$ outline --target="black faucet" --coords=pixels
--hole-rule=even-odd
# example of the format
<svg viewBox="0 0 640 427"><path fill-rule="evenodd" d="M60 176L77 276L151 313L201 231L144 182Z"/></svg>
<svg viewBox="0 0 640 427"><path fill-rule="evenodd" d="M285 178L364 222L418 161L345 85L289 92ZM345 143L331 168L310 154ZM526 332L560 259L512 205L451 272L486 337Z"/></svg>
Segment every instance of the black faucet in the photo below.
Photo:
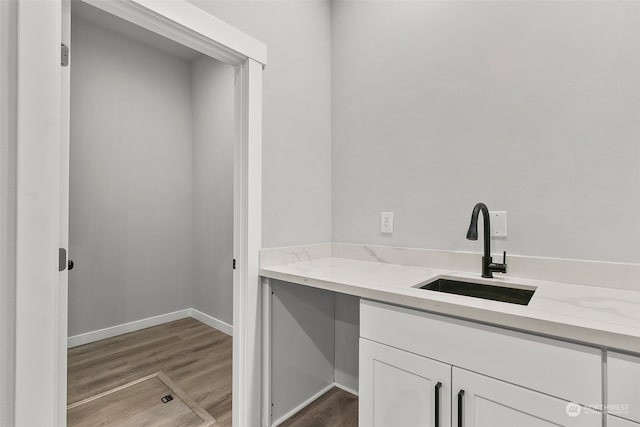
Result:
<svg viewBox="0 0 640 427"><path fill-rule="evenodd" d="M507 271L506 256L506 250L503 254L503 262L500 264L492 262L490 247L490 218L488 209L485 204L480 202L475 205L471 217L471 222L466 237L469 240L477 240L478 236L477 229L479 212L482 210L484 227L484 253L482 259L482 277L487 278L493 278L493 272L506 273Z"/></svg>

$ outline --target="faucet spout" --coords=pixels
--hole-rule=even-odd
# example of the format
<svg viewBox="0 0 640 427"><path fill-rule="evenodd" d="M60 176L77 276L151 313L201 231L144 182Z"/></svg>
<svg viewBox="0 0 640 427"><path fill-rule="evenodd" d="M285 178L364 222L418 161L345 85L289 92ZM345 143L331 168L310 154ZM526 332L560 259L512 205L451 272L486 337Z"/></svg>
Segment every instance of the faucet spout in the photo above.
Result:
<svg viewBox="0 0 640 427"><path fill-rule="evenodd" d="M467 234L466 238L470 240L478 240L478 234L477 230L478 224L478 219L480 212L482 212L484 228L484 248L485 250L484 255L489 257L490 253L490 223L489 212L487 207L484 203L480 202L474 206L472 213L470 225Z"/></svg>
<svg viewBox="0 0 640 427"><path fill-rule="evenodd" d="M488 207L483 203L479 201L474 207L472 212L470 225L466 237L469 240L478 240L478 234L477 230L478 224L478 219L480 212L482 212L484 228L483 226L484 251L482 259L482 277L489 278L493 278L493 271L497 272L506 273L506 251L504 255L504 259L502 264L494 264L492 261L490 245L490 219Z"/></svg>

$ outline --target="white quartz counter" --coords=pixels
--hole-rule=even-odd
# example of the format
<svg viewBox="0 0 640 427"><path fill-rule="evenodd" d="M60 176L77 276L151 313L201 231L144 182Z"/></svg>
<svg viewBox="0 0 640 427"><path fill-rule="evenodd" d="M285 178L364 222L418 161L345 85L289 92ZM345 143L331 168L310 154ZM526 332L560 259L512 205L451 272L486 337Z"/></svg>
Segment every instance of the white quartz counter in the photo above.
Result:
<svg viewBox="0 0 640 427"><path fill-rule="evenodd" d="M584 343L640 353L640 292L635 291L516 278L495 274L495 279L481 279L480 274L416 266L411 266L334 257L329 257L277 265L263 266L260 270L260 276L352 295L360 297L463 318ZM530 303L526 306L424 290L415 287L441 276L462 279L470 279L475 282L514 286L521 285L537 288Z"/></svg>

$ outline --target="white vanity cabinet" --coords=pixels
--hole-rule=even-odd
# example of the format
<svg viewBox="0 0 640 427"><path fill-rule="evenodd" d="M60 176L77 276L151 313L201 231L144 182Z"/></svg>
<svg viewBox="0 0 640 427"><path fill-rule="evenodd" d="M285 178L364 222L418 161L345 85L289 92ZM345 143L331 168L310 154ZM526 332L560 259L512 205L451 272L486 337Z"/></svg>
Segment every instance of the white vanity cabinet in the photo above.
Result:
<svg viewBox="0 0 640 427"><path fill-rule="evenodd" d="M546 427L556 426L577 427L602 427L602 414L595 412L581 414L574 412L576 407L569 402L524 388L401 350L360 338L360 389L359 414L360 426L385 427Z"/></svg>
<svg viewBox="0 0 640 427"><path fill-rule="evenodd" d="M621 412L616 412L616 416L634 421L640 424L640 357L626 354L609 351L607 354L607 377L608 403L612 406L610 410L614 410L618 409Z"/></svg>
<svg viewBox="0 0 640 427"><path fill-rule="evenodd" d="M589 406L602 402L602 351L598 349L415 310L361 299L360 316L360 427L405 427L420 426L453 427L540 427L544 426L601 427L604 421L601 413L578 406L579 411L573 411L571 402ZM435 405L437 383L441 383L439 396L440 424L436 424Z"/></svg>

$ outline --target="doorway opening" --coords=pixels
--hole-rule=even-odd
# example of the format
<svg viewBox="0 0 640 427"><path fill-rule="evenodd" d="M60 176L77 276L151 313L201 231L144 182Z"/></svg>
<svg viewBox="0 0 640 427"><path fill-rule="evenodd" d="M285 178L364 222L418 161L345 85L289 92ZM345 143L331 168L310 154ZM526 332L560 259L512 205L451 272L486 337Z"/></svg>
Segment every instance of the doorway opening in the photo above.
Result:
<svg viewBox="0 0 640 427"><path fill-rule="evenodd" d="M67 383L68 425L82 425L94 413L99 397L158 372L170 379L177 389L223 425L231 425L234 221L239 220L234 212L235 76L234 67L82 2L72 2L71 27L69 254L75 265L69 273L68 310L68 370ZM105 411L123 411L122 404L105 403ZM160 403L158 412L166 415L166 407L178 401ZM84 404L91 405L92 410L76 410ZM153 416L154 410L138 416ZM154 401L166 396L151 396Z"/></svg>

